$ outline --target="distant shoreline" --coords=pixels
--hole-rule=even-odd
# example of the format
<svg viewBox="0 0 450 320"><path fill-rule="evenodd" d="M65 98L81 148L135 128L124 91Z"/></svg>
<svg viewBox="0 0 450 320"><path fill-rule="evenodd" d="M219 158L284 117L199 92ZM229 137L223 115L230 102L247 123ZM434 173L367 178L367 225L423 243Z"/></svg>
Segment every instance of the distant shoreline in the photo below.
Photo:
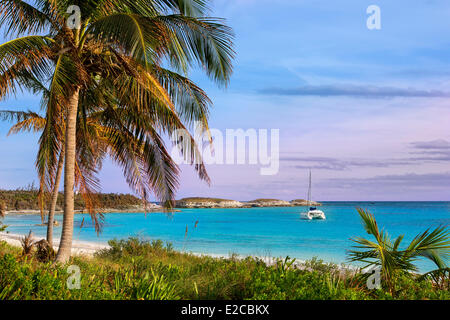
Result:
<svg viewBox="0 0 450 320"><path fill-rule="evenodd" d="M217 198L199 197L191 197L189 198L184 198L180 200L176 201L176 206L174 207L181 208L241 208L264 207L293 207L300 206L298 207L309 206L321 206L321 204L317 202L304 200L305 199L297 199L289 201L282 200L278 199L256 199L251 201L247 201L243 202L234 200Z"/></svg>
<svg viewBox="0 0 450 320"><path fill-rule="evenodd" d="M168 212L161 208L154 208L145 210L143 209L138 209L133 208L129 209L99 209L98 211L105 214L112 213L161 213ZM6 215L12 214L13 215L22 215L20 214L29 215L39 215L41 214L40 210L30 209L25 209L23 210L17 210L5 211ZM85 210L75 210L74 213L77 214L89 214L89 212ZM55 211L55 215L62 215L63 211L59 210ZM174 208L174 212L179 212L178 208ZM46 215L48 214L48 210L45 210L44 213Z"/></svg>
<svg viewBox="0 0 450 320"><path fill-rule="evenodd" d="M245 201L238 201L244 205L238 206L222 206L218 205L216 206L208 204L196 204L189 206L175 206L172 210L175 212L182 212L182 209L238 209L261 208L272 208L295 207L306 207L306 205L295 205L291 204L287 205L272 205L268 204L260 205L250 205ZM437 201L431 201L420 200L416 201L322 201L319 203L315 202L310 205L315 206L323 206L329 204L339 203L346 204L350 203L361 204L397 203L450 203L450 201L443 200ZM137 207L122 209L111 208L103 209L98 210L103 214L116 213L164 213L169 212L161 207L157 206L146 210L142 207L136 208ZM40 215L40 210L32 209L23 209L21 210L13 210L5 211L6 215L12 214L13 215ZM75 210L75 214L90 214L85 210ZM58 210L54 213L57 215L62 215L64 211ZM46 216L48 213L48 209L43 212Z"/></svg>

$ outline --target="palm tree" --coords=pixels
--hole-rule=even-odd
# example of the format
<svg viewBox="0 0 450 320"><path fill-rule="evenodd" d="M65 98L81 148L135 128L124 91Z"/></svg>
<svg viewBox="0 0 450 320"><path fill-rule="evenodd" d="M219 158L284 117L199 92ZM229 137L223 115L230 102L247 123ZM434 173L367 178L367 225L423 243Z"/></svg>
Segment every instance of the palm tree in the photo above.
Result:
<svg viewBox="0 0 450 320"><path fill-rule="evenodd" d="M2 219L5 215L6 211L6 205L2 199L0 202L0 216Z"/></svg>
<svg viewBox="0 0 450 320"><path fill-rule="evenodd" d="M14 121L18 122L13 125L7 135L23 132L40 132L44 129L46 122L45 118L34 112L30 111L27 112L21 111L0 110L0 119ZM48 222L47 231L47 242L52 246L53 240L53 230L54 216L56 209L60 180L62 172L64 159L63 152L61 152L59 156L57 171L55 179L52 185L51 202L49 210L47 224ZM44 198L45 184L41 183L38 198ZM43 222L43 206L41 206L41 217ZM43 199L39 199L40 204ZM40 180L44 183L44 180Z"/></svg>
<svg viewBox="0 0 450 320"><path fill-rule="evenodd" d="M94 163L100 165L107 154L113 158L121 158L120 152L135 163L140 162L144 168L151 169L154 163L149 161L144 152L146 146L140 142L138 138L114 124L115 119L109 117L105 111L93 113L86 117L86 121L81 121L81 117L78 117L78 127L77 150L83 150L77 153L75 174L78 187L93 218L96 229L100 232L101 222L97 217L96 204L93 194L94 188L89 187L93 181L97 182L93 174L97 172ZM0 110L0 119L17 122L11 128L8 134L15 134L21 132L40 132L45 128L47 120L35 112ZM47 224L47 241L51 246L53 239L53 224L59 190L60 179L63 167L64 157L62 150L59 157L57 170L55 178L41 177L41 180L48 181L52 184L47 188L51 190L51 196ZM136 176L146 176L146 171L139 167L135 173L131 172L127 173L126 167L124 173L132 178ZM188 135L190 139L188 143L188 148L192 148L198 153L198 148L192 136ZM148 179L143 179L140 183L142 188L149 189ZM208 180L206 172L201 171L200 178ZM172 159L167 159L167 164L175 166ZM123 147L116 145L117 141L122 141ZM141 121L147 122L146 118L141 116ZM120 119L127 119L124 114ZM105 120L109 123L102 124ZM129 187L133 187L132 182Z"/></svg>
<svg viewBox="0 0 450 320"><path fill-rule="evenodd" d="M177 184L177 167L171 165L160 134L173 132L183 126L181 120L191 123L198 120L202 120L206 131L209 101L202 91L186 77L188 70L199 63L208 76L219 84L227 84L231 76L233 54L231 29L222 24L222 20L206 17L208 9L204 0L101 0L97 1L37 0L31 5L19 0L0 0L0 23L5 26L7 36L13 35L17 38L0 45L0 98L15 93L19 88L28 87L29 79L37 79L42 83L50 79L50 96L46 111L47 122L40 140L43 152L38 160L38 167L45 167L48 172L55 172L61 147L56 141L64 141L64 214L61 240L56 262L65 262L70 258L73 230L74 196L77 144L77 119L80 107L97 105L97 111L104 110L111 120L111 126L115 125L139 138L145 157L153 164L144 177L137 177L138 173L132 170L132 160L118 148L138 148L138 145L126 146L130 139L115 141L114 148L118 154L115 160L125 167L128 182L145 196L148 190L143 189L140 184L141 178L147 178L156 197L168 205L173 201ZM66 23L69 5L79 5L81 11L80 24L71 30ZM201 175L205 175L205 169L195 161L196 153L192 153L191 157ZM61 120L64 114L64 132L54 123ZM141 113L149 122L141 122ZM117 133L113 129L109 133L113 138Z"/></svg>
<svg viewBox="0 0 450 320"><path fill-rule="evenodd" d="M447 269L446 261L448 260L450 253L450 233L447 227L443 226L438 227L431 231L429 229L417 235L405 249L401 250L400 245L405 235L401 235L393 241L387 232L379 229L377 222L372 214L358 207L357 210L362 220L365 231L375 237L375 242L361 237L355 237L351 239L358 245L353 246L356 250L349 250L349 262L363 262L367 264L363 268L376 266L381 267L381 274L391 294L395 295L395 278L399 273L410 274L419 270L414 263L418 258L425 258L434 262L439 269Z"/></svg>
<svg viewBox="0 0 450 320"><path fill-rule="evenodd" d="M46 124L46 119L38 114L31 111L25 112L21 111L21 112L6 110L0 110L0 119L6 120L17 121L11 128L8 135L23 132L42 132ZM62 149L59 155L58 160L57 169L54 180L52 181L50 186L51 190L51 198L48 212L47 227L47 241L51 247L53 243L53 235L54 217L56 209L60 183L64 162L64 146L62 143L61 147ZM46 185L42 183L40 188L39 197L43 197ZM40 174L42 182L45 182L45 179L51 180L51 177L44 177Z"/></svg>
<svg viewBox="0 0 450 320"><path fill-rule="evenodd" d="M6 205L4 201L2 200L0 200L0 232L4 231L6 228L6 227L1 220L3 219L6 213Z"/></svg>

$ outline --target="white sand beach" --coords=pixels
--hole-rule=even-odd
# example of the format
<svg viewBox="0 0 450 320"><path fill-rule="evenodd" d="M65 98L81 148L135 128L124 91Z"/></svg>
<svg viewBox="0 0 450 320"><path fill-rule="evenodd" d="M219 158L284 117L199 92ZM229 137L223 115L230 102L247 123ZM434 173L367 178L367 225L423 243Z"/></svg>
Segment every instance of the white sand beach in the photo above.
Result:
<svg viewBox="0 0 450 320"><path fill-rule="evenodd" d="M96 251L107 248L110 246L97 243L82 241L74 240L72 246L72 254L79 255L93 255ZM21 247L21 240L25 235L2 232L0 232L0 241L5 241L11 245ZM42 237L33 235L33 241L39 241L46 238ZM59 240L54 240L53 243L54 248L57 249L59 246Z"/></svg>
<svg viewBox="0 0 450 320"><path fill-rule="evenodd" d="M98 250L110 248L109 245L98 243L86 241L73 240L72 247L72 254L77 255L92 255ZM0 241L5 241L12 246L21 247L21 240L25 235L21 234L17 234L4 232L0 232ZM198 256L208 256L214 258L230 258L231 255L215 254L209 254L193 252L188 253ZM276 258L272 257L258 257L266 263L269 264L276 264ZM46 238L39 236L33 235L33 241L39 241ZM59 240L54 240L53 243L55 250L59 248ZM246 256L235 255L235 258L240 259L245 259Z"/></svg>

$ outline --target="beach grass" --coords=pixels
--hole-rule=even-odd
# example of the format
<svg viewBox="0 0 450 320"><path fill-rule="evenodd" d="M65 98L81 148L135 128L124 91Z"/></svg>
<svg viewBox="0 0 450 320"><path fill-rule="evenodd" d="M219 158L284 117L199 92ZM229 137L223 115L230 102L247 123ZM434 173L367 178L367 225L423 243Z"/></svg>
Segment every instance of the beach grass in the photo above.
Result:
<svg viewBox="0 0 450 320"><path fill-rule="evenodd" d="M195 299L222 300L241 299L296 300L300 299L317 300L340 299L344 300L367 299L450 299L449 289L439 289L428 280L420 280L400 275L398 281L398 291L394 297L384 288L369 291L366 285L366 275L353 271L344 269L337 265L314 259L300 265L287 258L270 265L260 259L252 257L240 259L234 256L227 258L216 258L208 256L198 256L173 250L171 244L156 240L150 241L137 238L130 238L126 240L113 240L109 242L110 248L101 250L92 256L75 256L65 265L54 265L50 262L40 261L35 253L24 255L21 249L10 245L5 242L0 242L0 299L146 299L153 300L170 299ZM80 269L80 289L69 289L68 284L75 275L70 273L69 265Z"/></svg>

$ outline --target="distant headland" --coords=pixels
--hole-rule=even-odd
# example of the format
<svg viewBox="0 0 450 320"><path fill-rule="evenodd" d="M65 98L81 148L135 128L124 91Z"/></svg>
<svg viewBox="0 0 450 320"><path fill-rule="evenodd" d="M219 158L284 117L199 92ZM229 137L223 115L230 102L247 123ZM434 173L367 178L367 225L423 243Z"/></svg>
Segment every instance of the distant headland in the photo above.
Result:
<svg viewBox="0 0 450 320"><path fill-rule="evenodd" d="M165 210L159 205L149 202L145 203L138 197L128 194L98 193L96 196L98 203L98 208L101 213L114 213L118 212L122 213L161 212ZM29 188L27 189L5 190L0 190L0 213L9 214L37 214L41 213L38 198L39 189ZM75 213L86 213L87 211L84 199L80 194L75 194ZM60 192L56 208L56 214L63 214L63 194ZM44 201L44 212L48 211L47 205L48 201Z"/></svg>
<svg viewBox="0 0 450 320"><path fill-rule="evenodd" d="M250 201L240 201L218 198L198 197L182 198L176 201L174 207L179 209L184 208L241 208L264 207L283 207L308 206L308 202L303 199L296 199L291 201L287 201L276 199L257 199ZM165 212L165 210L158 204L148 202L144 205L142 200L132 195L126 194L98 194L100 212L107 213L119 212L124 213L157 212ZM0 190L0 211L6 214L14 213L27 214L38 214L40 211L38 200L38 190L32 189L30 190L19 189L15 190ZM75 195L75 213L86 213L85 203L80 194ZM62 214L62 203L63 197L61 193L59 198L56 210L56 214ZM310 206L319 206L322 204L315 202L311 202ZM44 204L44 211L49 210Z"/></svg>
<svg viewBox="0 0 450 320"><path fill-rule="evenodd" d="M175 207L180 208L240 208L263 207L282 207L305 206L311 205L314 206L320 206L321 204L313 201L308 204L308 201L303 199L296 199L291 201L287 201L276 199L257 199L250 201L241 201L226 199L215 198L199 197L193 197L189 198L184 198L180 200L176 201Z"/></svg>

